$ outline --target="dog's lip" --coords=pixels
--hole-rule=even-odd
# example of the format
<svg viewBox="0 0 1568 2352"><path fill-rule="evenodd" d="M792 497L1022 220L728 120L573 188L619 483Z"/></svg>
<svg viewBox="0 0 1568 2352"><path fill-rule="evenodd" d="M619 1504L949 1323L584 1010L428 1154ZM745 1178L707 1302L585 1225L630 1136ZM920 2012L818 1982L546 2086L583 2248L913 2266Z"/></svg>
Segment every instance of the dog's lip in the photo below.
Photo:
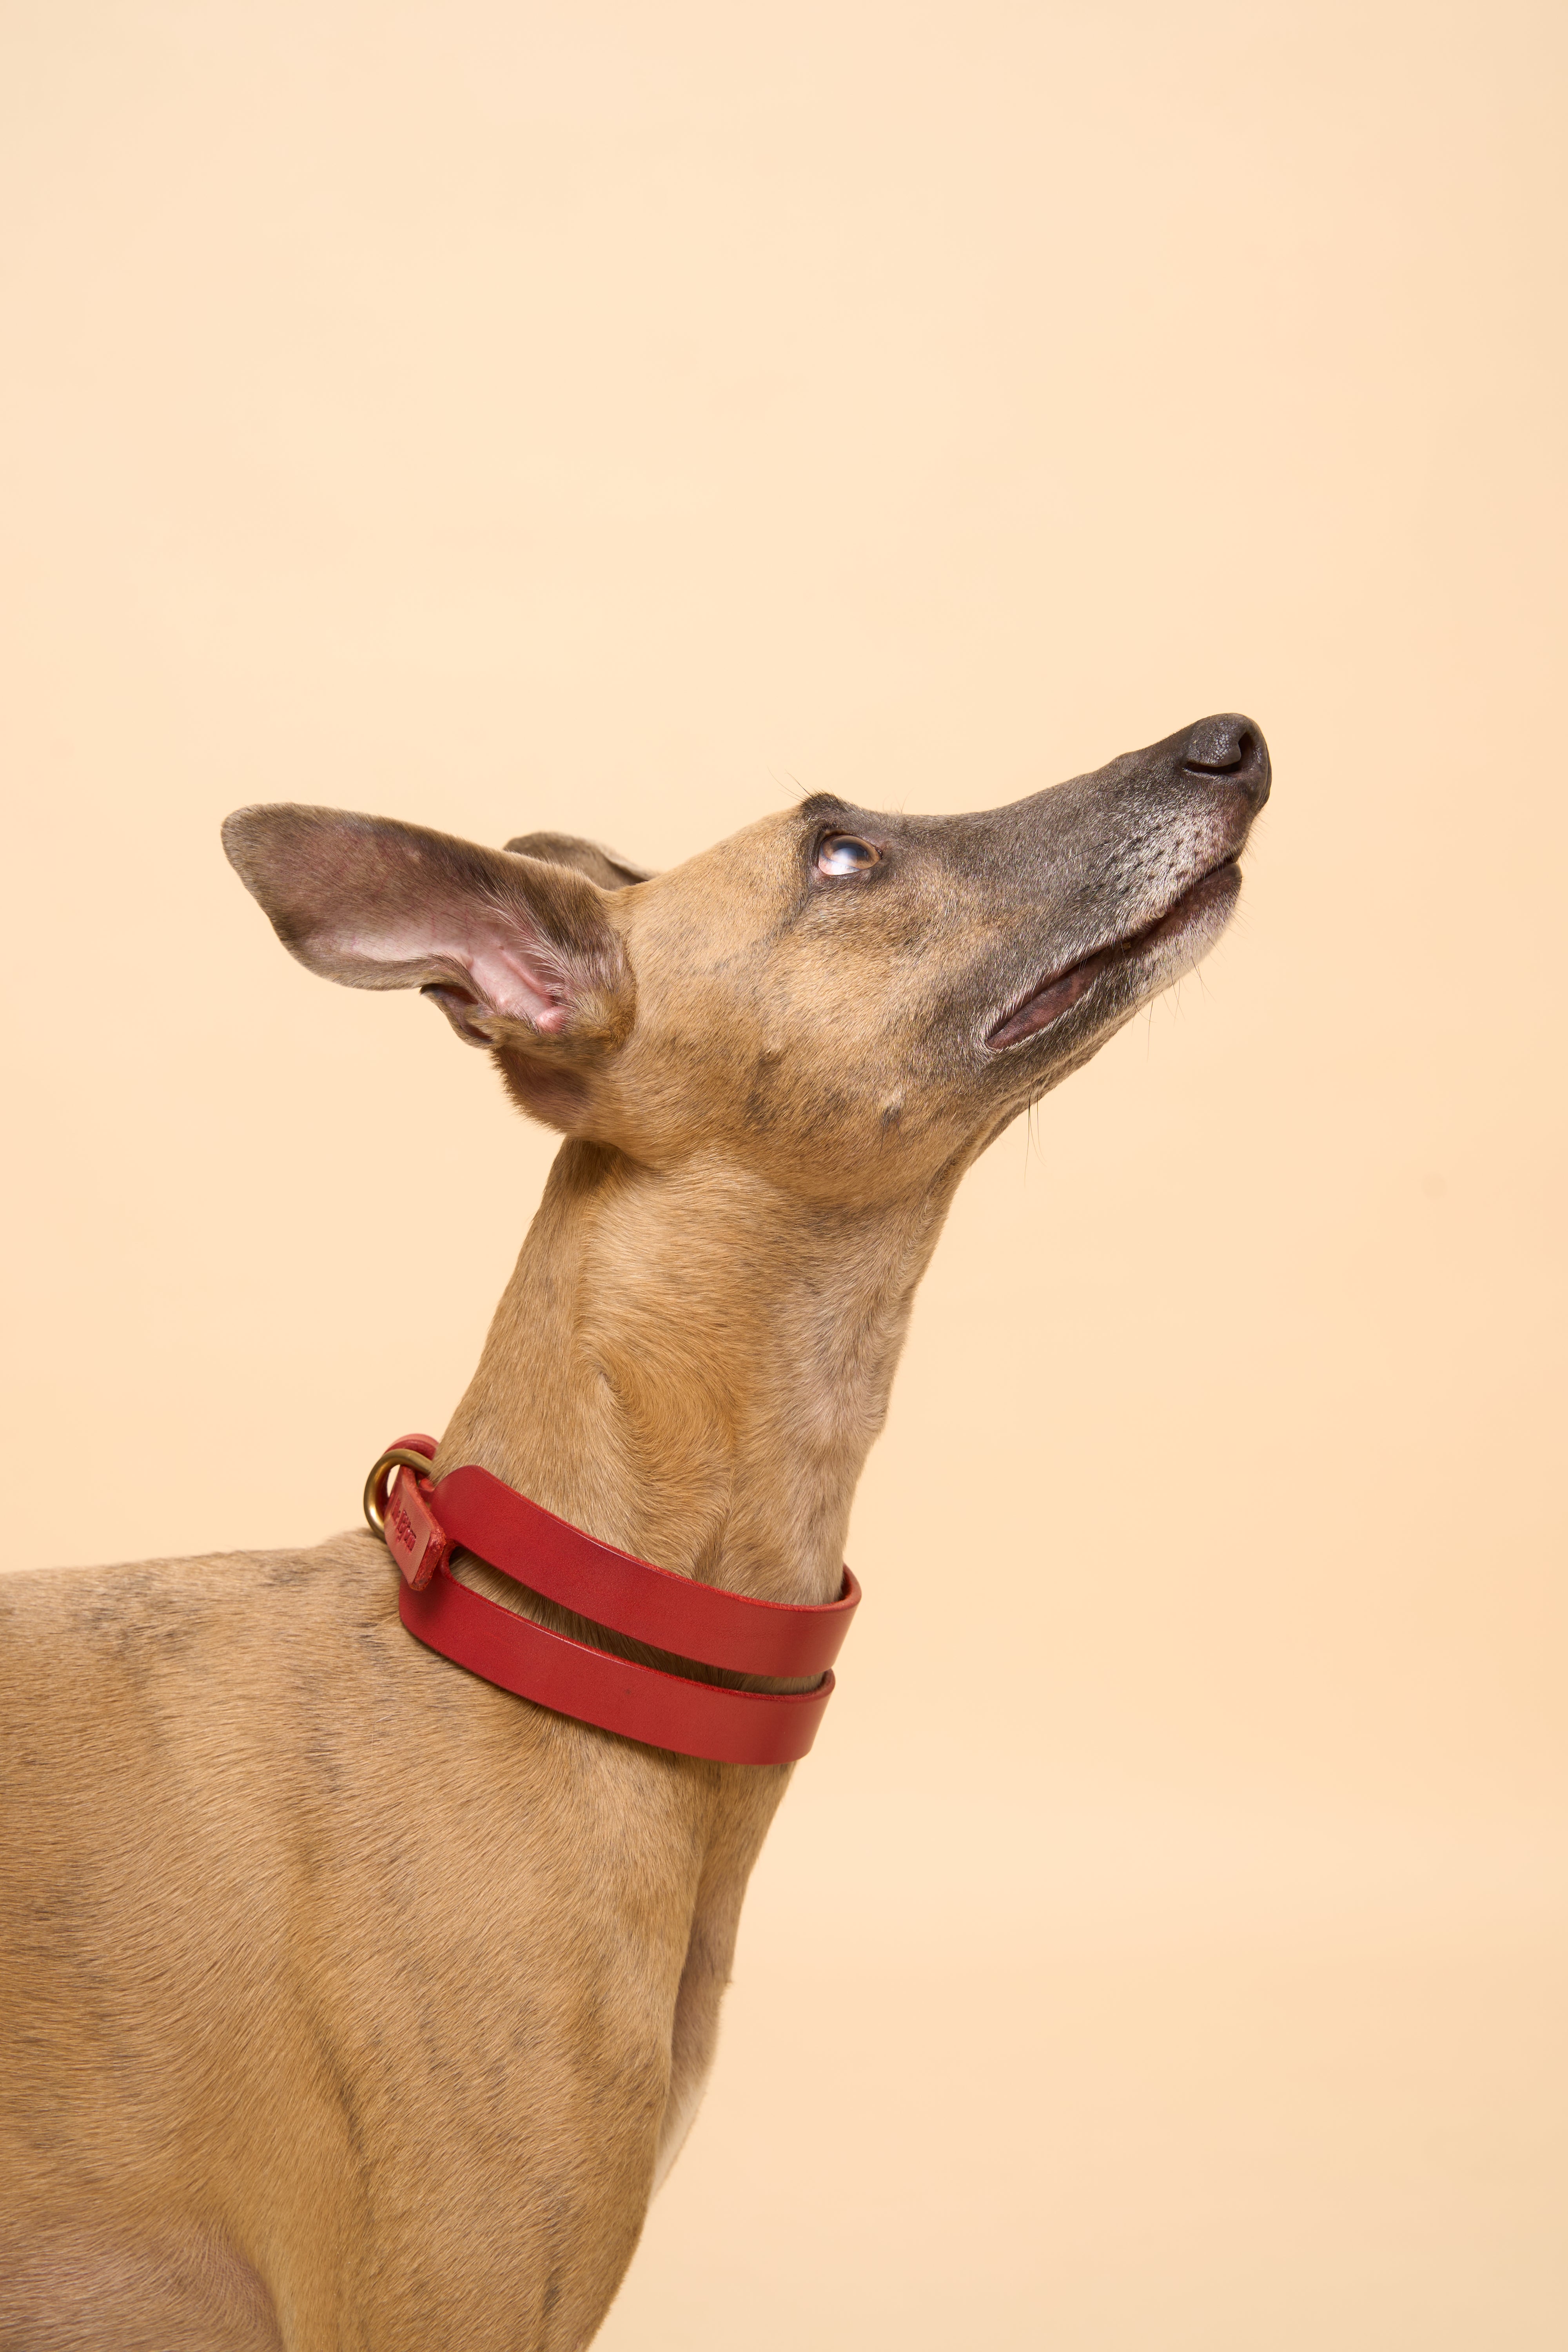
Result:
<svg viewBox="0 0 1568 2352"><path fill-rule="evenodd" d="M1001 1051L1039 1034L1080 999L1101 972L1113 964L1126 961L1177 935L1224 888L1232 887L1238 875L1238 859L1233 855L1216 862L1178 896L1162 914L1138 930L1111 942L1037 983L1028 995L999 1017L986 1036L986 1045L991 1051Z"/></svg>

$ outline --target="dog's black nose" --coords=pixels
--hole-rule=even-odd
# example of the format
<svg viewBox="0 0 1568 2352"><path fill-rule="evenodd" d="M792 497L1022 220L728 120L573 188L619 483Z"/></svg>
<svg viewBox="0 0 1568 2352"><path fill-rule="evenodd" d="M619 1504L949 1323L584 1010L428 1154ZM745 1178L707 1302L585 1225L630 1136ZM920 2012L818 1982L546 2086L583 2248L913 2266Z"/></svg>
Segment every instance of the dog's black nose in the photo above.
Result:
<svg viewBox="0 0 1568 2352"><path fill-rule="evenodd" d="M1260 730L1245 715L1232 713L1208 717L1192 729L1184 744L1181 763L1185 773L1219 778L1243 791L1255 809L1260 808L1268 796L1271 773L1268 751Z"/></svg>

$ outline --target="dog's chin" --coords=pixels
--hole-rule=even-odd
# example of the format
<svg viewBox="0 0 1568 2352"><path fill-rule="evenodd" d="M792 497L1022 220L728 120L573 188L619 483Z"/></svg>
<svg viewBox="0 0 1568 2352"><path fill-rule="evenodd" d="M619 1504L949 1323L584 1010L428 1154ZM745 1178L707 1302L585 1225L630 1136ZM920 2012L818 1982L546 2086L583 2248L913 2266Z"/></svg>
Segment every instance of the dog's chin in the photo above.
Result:
<svg viewBox="0 0 1568 2352"><path fill-rule="evenodd" d="M1197 965L1225 929L1240 892L1239 865L1228 858L1191 887L1152 925L1093 954L1049 981L994 1029L987 1041L990 1050L1000 1052L1041 1034L1093 991L1109 1000L1113 997L1121 1013L1174 982Z"/></svg>
<svg viewBox="0 0 1568 2352"><path fill-rule="evenodd" d="M1125 952L1142 997L1174 982L1198 964L1226 929L1241 891L1240 867L1233 858L1217 866L1184 894L1150 930L1130 943Z"/></svg>

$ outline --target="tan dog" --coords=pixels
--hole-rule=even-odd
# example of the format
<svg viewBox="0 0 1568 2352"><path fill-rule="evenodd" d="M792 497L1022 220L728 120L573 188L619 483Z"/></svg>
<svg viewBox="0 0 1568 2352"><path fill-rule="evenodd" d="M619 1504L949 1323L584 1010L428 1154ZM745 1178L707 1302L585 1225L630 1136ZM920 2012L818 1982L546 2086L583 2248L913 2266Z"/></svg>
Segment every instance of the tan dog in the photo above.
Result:
<svg viewBox="0 0 1568 2352"><path fill-rule="evenodd" d="M702 2092L745 1885L788 1769L709 1763L635 1744L512 1697L422 1647L400 1626L386 1551L361 1531L315 1549L0 1579L6 1628L0 2341L8 2352L495 2352L584 2346L601 2321ZM885 1408L914 1292L962 1174L990 1140L1209 948L1237 898L1238 854L1268 789L1268 755L1249 721L1220 718L999 812L943 819L886 817L817 798L655 878L553 834L490 851L405 824L292 806L244 811L225 828L230 856L296 956L350 986L423 988L496 1062L519 1104L568 1137L437 1466L479 1464L595 1536L683 1574L768 1600L821 1602L837 1593L851 1497ZM470 1562L463 1577L516 1606L517 1588Z"/></svg>

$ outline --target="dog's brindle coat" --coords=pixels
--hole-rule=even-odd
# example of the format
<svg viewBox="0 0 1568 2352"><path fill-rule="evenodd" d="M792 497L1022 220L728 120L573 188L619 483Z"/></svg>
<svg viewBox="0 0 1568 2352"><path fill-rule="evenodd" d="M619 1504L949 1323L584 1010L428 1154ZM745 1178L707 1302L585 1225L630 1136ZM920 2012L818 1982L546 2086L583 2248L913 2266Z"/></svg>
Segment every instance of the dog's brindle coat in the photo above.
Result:
<svg viewBox="0 0 1568 2352"><path fill-rule="evenodd" d="M539 1709L469 1676L406 1635L385 1550L358 1531L311 1550L4 1578L5 1697L0 2343L10 2352L350 2352L583 2347L595 2334L702 2092L746 1880L788 1774L658 1752ZM962 1173L999 1132L1209 948L1237 896L1237 857L1269 785L1268 753L1250 721L1223 717L1000 811L941 819L882 816L818 797L656 877L563 835L533 835L497 853L404 824L291 806L243 811L225 830L230 857L296 956L351 986L422 986L496 1060L519 1103L567 1136L437 1466L476 1462L598 1537L670 1569L772 1600L820 1603L837 1592L852 1493L884 1412L914 1292ZM441 1280L439 1220L419 1261L422 1285ZM464 1573L514 1606L517 1589L469 1564Z"/></svg>

